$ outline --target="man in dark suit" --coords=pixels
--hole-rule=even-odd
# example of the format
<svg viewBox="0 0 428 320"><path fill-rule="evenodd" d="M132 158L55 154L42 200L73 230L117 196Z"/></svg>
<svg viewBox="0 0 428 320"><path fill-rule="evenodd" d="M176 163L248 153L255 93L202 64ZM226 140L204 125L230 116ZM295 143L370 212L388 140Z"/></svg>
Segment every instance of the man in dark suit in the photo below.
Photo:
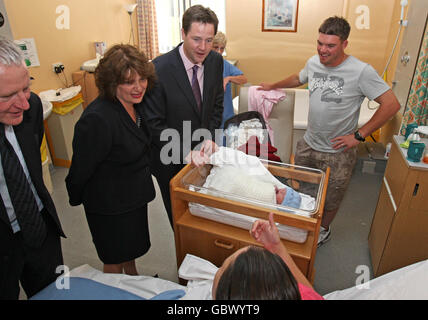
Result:
<svg viewBox="0 0 428 320"><path fill-rule="evenodd" d="M182 34L183 42L170 52L156 58L153 62L155 66L158 79L157 86L147 95L143 106L147 122L152 132L153 138L152 171L158 182L171 225L173 224L171 208L169 185L170 179L184 167L184 160L190 152L193 161L200 156L209 155L215 139L215 130L219 128L221 124L223 109L223 59L218 53L212 50L212 41L217 32L218 20L214 12L209 9L196 4L185 11L182 21ZM202 148L198 151L193 151L202 141Z"/></svg>
<svg viewBox="0 0 428 320"><path fill-rule="evenodd" d="M43 182L40 148L44 134L43 123L43 108L39 97L30 92L30 76L18 49L13 42L0 38L0 195L0 299L19 299L19 281L29 298L54 281L58 275L56 269L63 264L60 236L64 236L54 204Z"/></svg>

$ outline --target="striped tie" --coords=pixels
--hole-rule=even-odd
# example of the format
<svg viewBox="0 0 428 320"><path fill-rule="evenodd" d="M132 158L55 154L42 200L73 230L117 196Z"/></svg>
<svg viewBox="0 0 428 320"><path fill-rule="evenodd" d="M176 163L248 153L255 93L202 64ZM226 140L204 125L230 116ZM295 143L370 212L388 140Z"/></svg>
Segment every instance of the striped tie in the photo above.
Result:
<svg viewBox="0 0 428 320"><path fill-rule="evenodd" d="M19 225L21 229L23 238L26 245L37 248L41 246L47 234L46 227L38 207L37 203L19 159L12 146L6 138L4 125L0 123L0 147L1 161L7 187Z"/></svg>

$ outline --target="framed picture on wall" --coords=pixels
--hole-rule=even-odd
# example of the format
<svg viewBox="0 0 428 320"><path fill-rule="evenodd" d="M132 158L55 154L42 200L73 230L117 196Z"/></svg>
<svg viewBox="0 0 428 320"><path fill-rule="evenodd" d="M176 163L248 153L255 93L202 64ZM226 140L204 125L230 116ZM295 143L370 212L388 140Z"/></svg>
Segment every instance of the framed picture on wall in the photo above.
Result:
<svg viewBox="0 0 428 320"><path fill-rule="evenodd" d="M262 31L269 32L297 32L298 6L299 0L263 0L262 25Z"/></svg>

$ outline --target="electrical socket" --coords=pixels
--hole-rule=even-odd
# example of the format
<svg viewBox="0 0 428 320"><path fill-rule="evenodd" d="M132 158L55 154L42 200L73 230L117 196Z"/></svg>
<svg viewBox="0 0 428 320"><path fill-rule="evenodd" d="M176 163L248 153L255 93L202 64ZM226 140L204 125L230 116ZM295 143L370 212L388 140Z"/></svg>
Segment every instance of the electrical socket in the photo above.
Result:
<svg viewBox="0 0 428 320"><path fill-rule="evenodd" d="M64 64L60 62L56 63L54 63L52 64L52 68L53 72L57 74L61 73L64 69Z"/></svg>

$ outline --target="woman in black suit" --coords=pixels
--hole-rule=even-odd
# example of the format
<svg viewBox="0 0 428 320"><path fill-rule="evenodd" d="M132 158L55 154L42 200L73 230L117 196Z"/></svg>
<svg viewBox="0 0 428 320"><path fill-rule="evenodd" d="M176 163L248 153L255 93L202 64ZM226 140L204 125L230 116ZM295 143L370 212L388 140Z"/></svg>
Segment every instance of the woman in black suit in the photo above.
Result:
<svg viewBox="0 0 428 320"><path fill-rule="evenodd" d="M99 90L99 96L85 110L75 127L73 142L73 152L72 163L66 181L70 204L74 206L83 204L91 234L99 257L104 264L104 273L116 273L137 274L135 259L145 254L150 247L147 212L147 203L154 199L155 192L149 167L151 138L147 126L138 109L146 91L153 86L155 79L154 67L142 52L129 45L115 45L107 51L95 71L96 84Z"/></svg>

